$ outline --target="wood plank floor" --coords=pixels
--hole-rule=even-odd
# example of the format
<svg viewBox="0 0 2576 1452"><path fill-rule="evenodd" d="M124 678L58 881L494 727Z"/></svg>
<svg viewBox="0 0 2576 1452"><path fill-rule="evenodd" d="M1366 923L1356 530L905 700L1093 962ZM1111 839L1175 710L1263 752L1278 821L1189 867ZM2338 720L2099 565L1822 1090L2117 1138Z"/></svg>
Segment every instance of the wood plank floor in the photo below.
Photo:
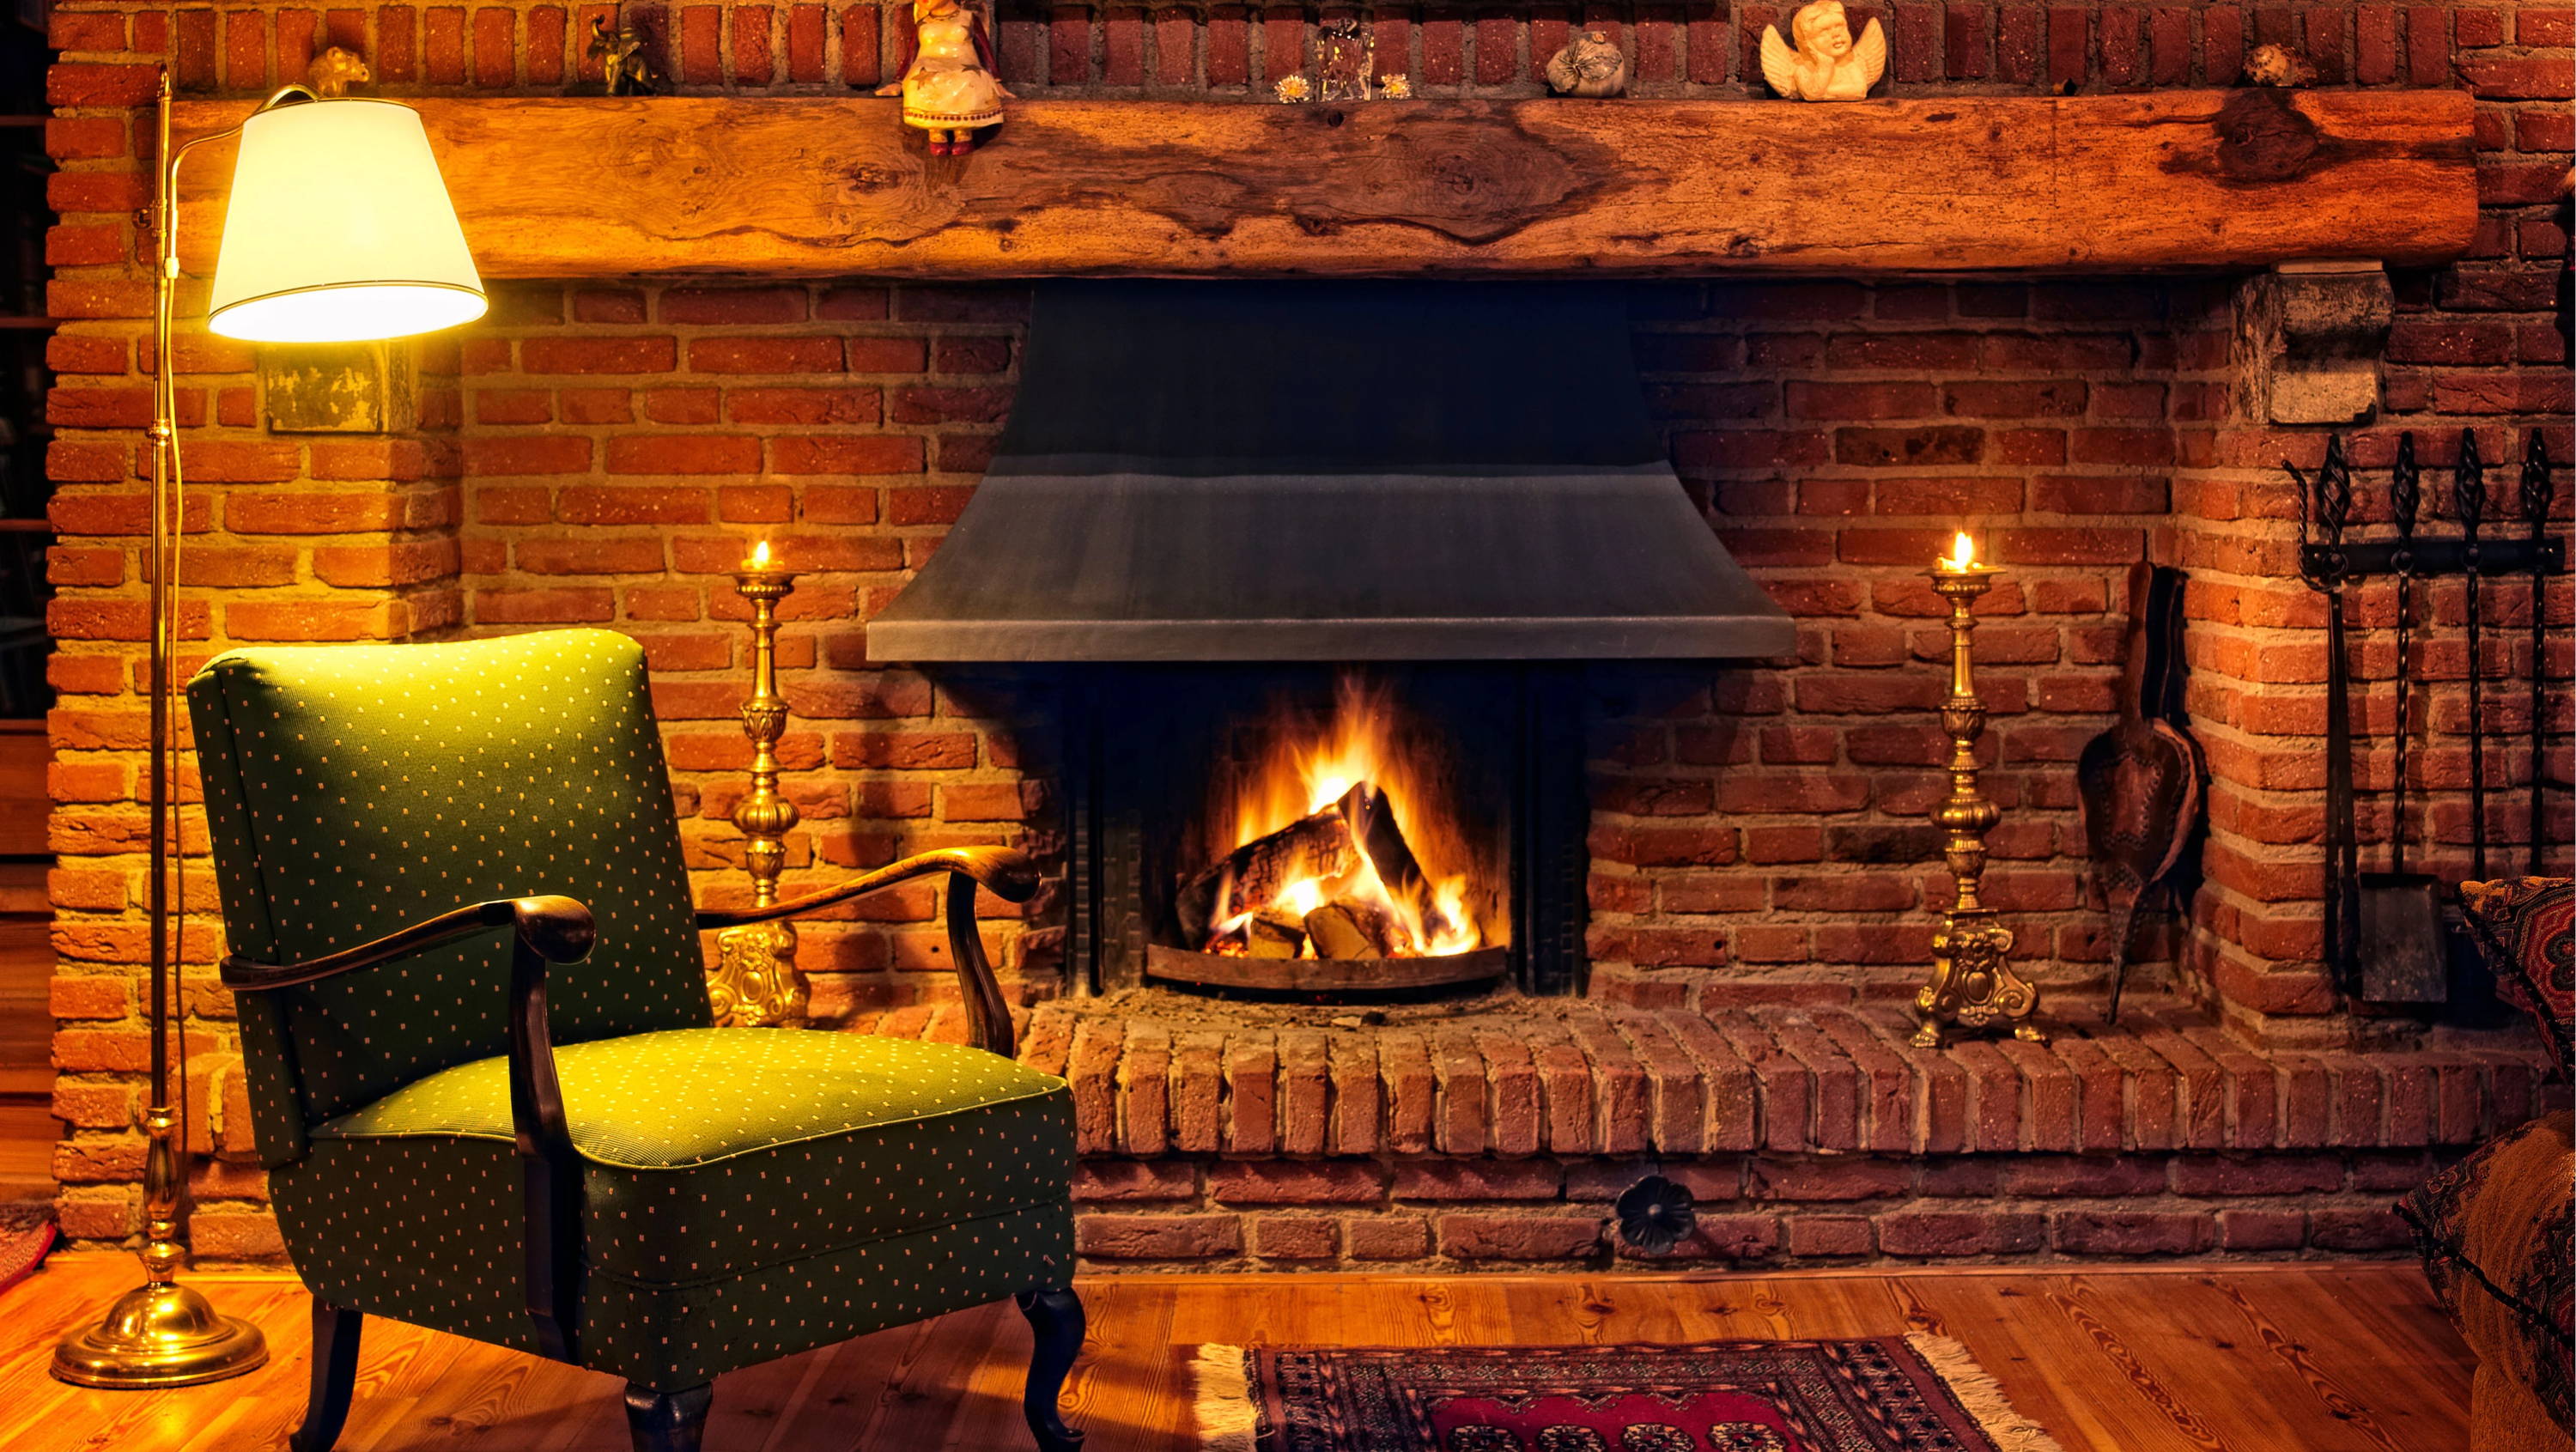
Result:
<svg viewBox="0 0 2576 1452"><path fill-rule="evenodd" d="M1615 1343L1937 1332L1963 1340L2016 1404L2073 1452L2448 1452L2465 1447L2470 1358L2409 1264L2114 1269L2068 1273L1967 1269L1911 1273L1675 1276L1102 1276L1082 1281L1091 1335L1067 1393L1067 1419L1088 1430L1090 1452L1190 1452L1184 1349L1208 1341L1390 1345ZM1005 1304L875 1335L731 1375L719 1381L707 1452L1017 1452L1028 1445L1016 1418L1027 1331ZM20 1452L271 1452L299 1417L308 1369L305 1296L282 1276L194 1276L224 1308L259 1322L274 1348L269 1367L240 1380L171 1393L104 1393L61 1386L45 1374L51 1341L133 1279L130 1258L68 1255L0 1298L0 1447ZM412 1328L370 1321L357 1402L341 1452L618 1452L626 1446L614 1380Z"/></svg>

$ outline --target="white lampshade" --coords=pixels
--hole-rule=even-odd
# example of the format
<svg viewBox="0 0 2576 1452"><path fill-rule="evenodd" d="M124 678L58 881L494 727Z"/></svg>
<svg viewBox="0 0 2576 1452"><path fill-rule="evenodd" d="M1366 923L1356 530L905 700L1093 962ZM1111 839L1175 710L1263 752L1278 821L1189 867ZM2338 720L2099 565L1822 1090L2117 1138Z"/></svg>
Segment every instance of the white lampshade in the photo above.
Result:
<svg viewBox="0 0 2576 1452"><path fill-rule="evenodd" d="M486 311L486 297L418 114L402 104L367 97L288 104L255 114L244 124L212 289L209 328L218 335L259 342L332 342L397 337L469 322Z"/></svg>

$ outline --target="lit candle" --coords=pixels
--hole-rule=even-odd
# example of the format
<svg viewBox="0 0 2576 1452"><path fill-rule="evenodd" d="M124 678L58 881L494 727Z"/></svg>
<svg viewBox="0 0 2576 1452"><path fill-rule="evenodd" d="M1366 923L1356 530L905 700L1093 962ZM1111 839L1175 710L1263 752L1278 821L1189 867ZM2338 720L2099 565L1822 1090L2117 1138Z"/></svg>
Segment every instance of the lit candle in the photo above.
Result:
<svg viewBox="0 0 2576 1452"><path fill-rule="evenodd" d="M1974 545L1971 536L1963 531L1955 533L1951 555L1945 563L1950 570L1964 572L1974 566Z"/></svg>
<svg viewBox="0 0 2576 1452"><path fill-rule="evenodd" d="M763 570L768 568L770 563L770 548L766 540L757 542L752 553L744 562L744 568L751 570Z"/></svg>

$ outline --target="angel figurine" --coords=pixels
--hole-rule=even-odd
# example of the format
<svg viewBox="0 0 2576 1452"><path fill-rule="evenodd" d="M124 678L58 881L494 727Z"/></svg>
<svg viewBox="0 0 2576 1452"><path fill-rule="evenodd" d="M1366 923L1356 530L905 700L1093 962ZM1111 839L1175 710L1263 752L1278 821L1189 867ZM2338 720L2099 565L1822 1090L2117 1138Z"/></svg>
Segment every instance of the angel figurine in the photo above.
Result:
<svg viewBox="0 0 2576 1452"><path fill-rule="evenodd" d="M901 96L903 124L926 131L931 155L964 155L975 147L975 132L998 125L1003 120L1002 100L1017 98L997 80L995 52L981 16L967 9L961 0L913 0L914 36L910 55L904 57L900 79L877 89L877 96Z"/></svg>
<svg viewBox="0 0 2576 1452"><path fill-rule="evenodd" d="M1766 82L1782 97L1818 101L1863 100L1885 71L1888 45L1878 19L1872 18L1855 44L1842 0L1813 0L1795 13L1789 25L1796 47L1783 40L1776 25L1763 27L1760 62Z"/></svg>

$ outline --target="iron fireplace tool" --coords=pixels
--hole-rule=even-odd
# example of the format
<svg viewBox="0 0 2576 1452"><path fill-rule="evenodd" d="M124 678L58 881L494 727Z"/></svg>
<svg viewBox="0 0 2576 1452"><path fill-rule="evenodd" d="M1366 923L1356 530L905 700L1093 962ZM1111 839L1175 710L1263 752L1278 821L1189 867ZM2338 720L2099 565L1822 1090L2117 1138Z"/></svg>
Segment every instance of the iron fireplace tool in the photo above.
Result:
<svg viewBox="0 0 2576 1452"><path fill-rule="evenodd" d="M2395 719L2393 729L2394 773L2389 827L2390 859L2388 871L2362 874L2359 879L2361 931L2360 962L2362 998L2382 1003L2436 1003L2447 999L2446 950L2442 924L2440 882L2430 875L2406 871L2409 742L2411 730L2411 643L2413 551L2421 494L2413 434L2401 434L2391 477L2392 515L2398 535L2391 562L2396 581Z"/></svg>
<svg viewBox="0 0 2576 1452"><path fill-rule="evenodd" d="M2342 547L2350 506L2349 472L2340 435L2329 437L2324 462L2312 479L2284 462L2299 487L2302 576L2308 587L2327 597L2328 669L2323 935L2323 956L2336 987L2347 994L2357 992L2358 920L2351 740L2343 592L2349 571ZM2306 546L2312 516L2325 538L2321 558L2311 561Z"/></svg>
<svg viewBox="0 0 2576 1452"><path fill-rule="evenodd" d="M2485 507L2484 469L2474 430L2463 430L2453 482L2453 504L2462 527L2462 558L2465 575L2465 618L2467 641L2467 677L2473 858L2473 880L2484 881L2488 878L2483 706L2482 701L2482 612L2480 527Z"/></svg>
<svg viewBox="0 0 2576 1452"><path fill-rule="evenodd" d="M2180 610L2179 592L2169 583L2159 591L2156 568L2142 560L2132 566L2129 580L2127 636L2117 723L2083 747L2077 766L2080 811L2096 883L2114 916L2108 1020L2117 1021L2136 917L2147 894L2163 883L2179 860L2199 808L2200 782L2191 745L2161 714L2167 699L2171 632L2164 617Z"/></svg>
<svg viewBox="0 0 2576 1452"><path fill-rule="evenodd" d="M2530 432L2522 468L2520 495L2530 543L2529 633L2530 641L2528 737L2530 754L2528 786L2527 875L2543 876L2546 845L2543 733L2545 725L2545 559L2546 521L2553 493L2545 438L2536 428Z"/></svg>

